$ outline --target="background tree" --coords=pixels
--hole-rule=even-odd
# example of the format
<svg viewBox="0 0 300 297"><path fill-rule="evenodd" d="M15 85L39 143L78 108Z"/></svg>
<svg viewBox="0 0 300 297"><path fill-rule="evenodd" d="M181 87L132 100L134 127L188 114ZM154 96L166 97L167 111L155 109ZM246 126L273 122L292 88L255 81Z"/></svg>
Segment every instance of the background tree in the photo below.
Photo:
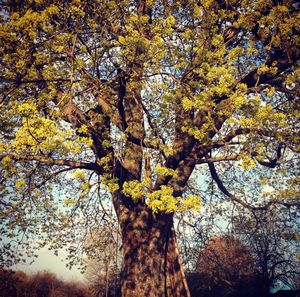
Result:
<svg viewBox="0 0 300 297"><path fill-rule="evenodd" d="M1 283L0 290L0 296L3 297L11 296L12 297L16 297L18 293L16 292L18 291L17 286L17 281L15 277L14 276L14 272L10 270L8 270L1 268L0 273L0 285Z"/></svg>
<svg viewBox="0 0 300 297"><path fill-rule="evenodd" d="M62 281L58 280L55 274L45 271L43 272L39 272L31 276L29 280L27 281L27 285L25 289L25 296L31 296L35 297L39 296L44 297L53 296L54 292L58 292L58 290L62 285Z"/></svg>
<svg viewBox="0 0 300 297"><path fill-rule="evenodd" d="M296 239L299 233L299 222L298 211L292 208L287 210L277 206L272 206L266 211L258 211L252 212L240 210L238 215L234 218L233 231L240 238L249 246L256 263L257 274L261 284L261 296L269 296L271 286L284 279L292 286L293 279L298 278L300 271L299 260L297 257L300 251L300 246Z"/></svg>
<svg viewBox="0 0 300 297"><path fill-rule="evenodd" d="M173 216L176 211L198 209L200 198L189 190L188 183L195 167L204 166L220 189L227 197L248 207L251 202L243 200L243 190L235 183L228 183L222 171L234 162L246 170L258 166L276 168L287 161L299 151L298 127L299 123L298 102L299 17L296 3L291 0L241 1L165 1L141 0L103 1L21 1L6 0L1 6L1 110L0 114L1 130L1 233L6 234L2 249L4 262L10 264L24 255L10 252L28 244L27 238L36 237L35 243L39 246L45 244L49 238L54 249L67 244L74 256L79 247L72 245L76 236L84 238L99 216L104 188L109 191L121 230L124 256L121 283L123 296L190 296L180 263L173 225ZM287 187L281 189L282 197L256 207L267 208L271 203L291 204L296 195L298 179L292 168L286 175L277 176Z"/></svg>
<svg viewBox="0 0 300 297"><path fill-rule="evenodd" d="M121 269L122 261L120 236L118 226L113 222L108 221L106 225L96 229L91 235L91 237L87 243L87 249L91 251L85 261L86 269L85 276L89 290L89 294L91 297L106 296L104 297L113 296L115 297L120 296L120 280L119 276ZM115 216L111 216L110 219L115 220Z"/></svg>
<svg viewBox="0 0 300 297"><path fill-rule="evenodd" d="M190 249L182 249L185 259L190 259L188 274L188 282L190 286L192 296L209 296L222 295L235 296L235 292L239 296L270 296L270 293L282 288L285 282L285 288L292 288L292 281L299 278L299 240L298 242L299 226L298 207L294 206L287 208L281 205L273 205L265 209L250 209L240 205L230 205L224 202L220 203L220 198L217 192L217 197L212 199L209 204L204 205L200 217L189 218L186 224L189 226L187 234L179 233L179 242L188 242ZM240 278L241 288L237 277L237 282L232 282L232 287L221 279L231 280L236 267L240 267L235 261L239 254L230 259L236 249L231 249L231 253L222 258L227 249L223 247L223 255L221 251L208 252L209 237L218 239L231 238L233 235L238 241L243 243L252 259L252 274L245 278ZM263 192L264 197L257 198L260 202L269 199L269 193L275 192L270 188L266 188ZM204 263L200 265L193 259L199 252ZM215 265L213 269L208 269L209 259ZM250 265L246 263L240 265L241 271ZM231 262L236 264L232 269ZM249 194L248 199L253 197ZM258 194L253 190L254 195ZM184 241L180 237L185 237ZM228 247L232 247L229 242ZM225 265L225 269L221 268Z"/></svg>
<svg viewBox="0 0 300 297"><path fill-rule="evenodd" d="M204 249L200 251L195 273L190 279L190 286L193 296L255 296L255 265L253 257L247 247L239 240L231 236L216 236L207 241Z"/></svg>

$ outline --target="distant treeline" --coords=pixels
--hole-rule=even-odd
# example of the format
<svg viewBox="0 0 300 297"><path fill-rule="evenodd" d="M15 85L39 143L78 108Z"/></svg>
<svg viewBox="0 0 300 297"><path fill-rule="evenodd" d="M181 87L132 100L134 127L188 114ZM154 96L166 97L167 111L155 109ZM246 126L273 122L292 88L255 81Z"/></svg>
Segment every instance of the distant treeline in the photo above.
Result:
<svg viewBox="0 0 300 297"><path fill-rule="evenodd" d="M79 282L69 281L65 281L58 279L55 274L47 271L39 272L32 274L27 274L22 271L15 271L4 269L0 269L0 297L89 297L88 290L85 285Z"/></svg>
<svg viewBox="0 0 300 297"><path fill-rule="evenodd" d="M111 276L107 280L105 276L99 277L97 283L91 284L88 280L84 283L79 281L67 281L61 280L53 273L46 271L39 272L32 274L27 274L22 271L14 271L6 269L0 269L0 297L121 297L120 286L119 279L116 283L116 276ZM267 296L263 291L263 284L258 276L244 277L237 277L236 282L226 285L223 283L214 283L208 276L201 273L187 273L187 279L191 292L191 297L219 297L223 296L230 297L263 297ZM279 291L277 294L269 296L280 297L299 297L299 290L292 290L290 291Z"/></svg>
<svg viewBox="0 0 300 297"><path fill-rule="evenodd" d="M22 271L15 271L3 268L0 267L0 297L121 297L120 288L119 277L111 274L109 278L105 275L99 275L96 279L98 281L91 281L87 279L85 282L77 281L67 281L59 279L54 273L47 271L42 271L32 274L28 274Z"/></svg>

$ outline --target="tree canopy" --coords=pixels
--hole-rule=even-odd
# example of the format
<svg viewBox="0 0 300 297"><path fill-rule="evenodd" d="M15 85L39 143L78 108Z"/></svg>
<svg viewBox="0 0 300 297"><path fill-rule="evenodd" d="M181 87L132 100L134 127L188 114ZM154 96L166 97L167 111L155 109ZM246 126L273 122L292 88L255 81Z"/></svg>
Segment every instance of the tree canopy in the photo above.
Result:
<svg viewBox="0 0 300 297"><path fill-rule="evenodd" d="M227 197L247 207L265 208L274 202L286 205L297 203L298 185L296 154L299 150L299 23L298 2L291 0L265 0L261 1L239 0L206 0L202 1L186 0L59 1L37 0L18 1L6 0L1 5L0 24L1 82L0 116L1 130L0 139L1 185L0 189L1 231L8 239L3 241L1 260L9 264L13 255L10 250L16 237L19 241L36 234L38 244L44 244L48 239L59 238L53 246L72 241L75 235L84 236L84 227L96 225L105 197L113 197L114 207L123 232L123 240L133 229L137 230L132 245L147 233L138 229L140 216L150 224L153 218L171 218L176 211L198 210L201 200L200 195L189 186L195 168L203 168ZM278 194L262 205L247 200L247 187L236 187L236 182L248 174L249 181L256 178L262 188L272 182ZM70 225L78 227L71 233L63 228ZM234 175L225 175L234 168L238 168ZM269 168L271 173L265 173L263 167ZM201 184L199 176L195 183Z"/></svg>

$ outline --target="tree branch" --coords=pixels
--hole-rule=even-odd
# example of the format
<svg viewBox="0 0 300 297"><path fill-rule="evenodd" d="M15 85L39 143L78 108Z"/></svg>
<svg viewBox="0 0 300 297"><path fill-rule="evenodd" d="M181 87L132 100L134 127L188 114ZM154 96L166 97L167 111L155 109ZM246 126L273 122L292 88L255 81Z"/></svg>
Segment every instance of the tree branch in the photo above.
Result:
<svg viewBox="0 0 300 297"><path fill-rule="evenodd" d="M278 145L277 149L276 150L276 154L275 158L271 159L268 161L258 160L260 159L255 158L255 159L260 165L271 168L275 168L276 166L280 164L279 161L281 159L282 155L282 145ZM257 152L253 152L250 154L254 157L258 156L259 154Z"/></svg>
<svg viewBox="0 0 300 297"><path fill-rule="evenodd" d="M286 207L296 206L300 206L300 202L290 203L279 200L271 200L264 205L258 206L254 206L246 202L229 192L219 177L216 171L214 164L210 162L208 162L209 169L212 177L213 179L217 184L220 190L233 201L238 203L242 205L244 207L251 210L266 210L273 204L278 204L282 205Z"/></svg>
<svg viewBox="0 0 300 297"><path fill-rule="evenodd" d="M260 75L259 76L257 72L259 67L254 69L247 74L241 78L240 83L244 83L245 84L250 88L254 87L257 85L257 81L259 85L268 83L270 81L286 70L290 68L299 58L299 54L297 54L297 51L288 55L283 51L285 50L278 49L274 49L272 54L269 57L265 63L266 66L272 66L275 62L276 64L277 69L278 69L276 74L275 75L268 73L264 73Z"/></svg>
<svg viewBox="0 0 300 297"><path fill-rule="evenodd" d="M47 165L54 166L69 166L69 167L82 169L93 170L101 173L103 171L101 167L101 166L96 163L90 163L86 162L78 161L63 159L55 159L51 157L40 155L34 155L26 154L22 155L16 154L3 154L1 155L0 156L0 162L3 158L8 157L16 161L20 160L21 161L37 161Z"/></svg>
<svg viewBox="0 0 300 297"><path fill-rule="evenodd" d="M213 163L217 162L226 161L233 161L238 159L239 155L240 154L233 154L235 155L227 156L223 156L208 158L203 159L203 158L198 160L194 160L195 164Z"/></svg>

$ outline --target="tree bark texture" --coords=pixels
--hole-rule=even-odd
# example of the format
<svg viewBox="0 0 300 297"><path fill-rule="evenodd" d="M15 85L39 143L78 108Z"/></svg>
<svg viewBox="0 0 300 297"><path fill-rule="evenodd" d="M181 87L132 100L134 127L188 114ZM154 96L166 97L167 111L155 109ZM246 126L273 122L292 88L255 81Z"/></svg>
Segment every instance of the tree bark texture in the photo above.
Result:
<svg viewBox="0 0 300 297"><path fill-rule="evenodd" d="M120 224L122 236L123 251L124 255L122 272L121 273L121 283L122 297L144 296L155 297L186 297L190 296L189 290L187 284L182 267L180 263L175 234L173 226L173 216L169 214L153 214L151 210L143 203L131 205L129 209L123 205L116 207L116 209Z"/></svg>

